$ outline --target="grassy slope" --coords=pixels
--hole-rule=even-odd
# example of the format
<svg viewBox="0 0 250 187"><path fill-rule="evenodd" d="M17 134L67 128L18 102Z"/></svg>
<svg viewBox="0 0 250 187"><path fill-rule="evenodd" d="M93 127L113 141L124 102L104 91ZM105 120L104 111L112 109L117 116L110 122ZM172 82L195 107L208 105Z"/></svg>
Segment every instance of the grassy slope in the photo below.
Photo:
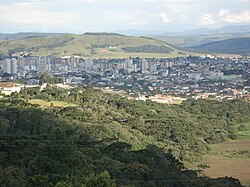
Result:
<svg viewBox="0 0 250 187"><path fill-rule="evenodd" d="M54 101L48 102L43 100L37 99L33 99L29 101L29 103L34 104L40 105L42 108L46 108L51 106L51 102L53 105L53 106L58 107L73 107L78 106L72 103L68 103L60 101Z"/></svg>
<svg viewBox="0 0 250 187"><path fill-rule="evenodd" d="M203 163L208 165L211 167L206 169L205 169L204 173L210 177L216 178L217 177L227 176L231 176L239 179L244 185L249 186L250 186L250 123L248 123L246 127L248 127L247 128L239 132L239 140L232 141L224 143L212 145L211 147L213 152L211 155L204 156Z"/></svg>
<svg viewBox="0 0 250 187"><path fill-rule="evenodd" d="M145 38L132 37L113 34L101 34L97 35L89 34L78 35L68 34L62 36L40 37L30 38L19 40L13 40L2 42L0 45L0 53L8 53L9 49L14 49L21 48L25 50L33 51L35 55L42 55L57 54L61 56L76 54L88 57L98 58L102 57L111 58L121 58L130 56L135 57L139 56L142 57L163 57L182 56L185 54L177 54L181 51L172 47L165 43L153 39ZM121 48L128 47L137 47L147 45L165 46L173 50L171 53L146 53L126 52ZM92 48L92 44L101 46L98 48ZM189 53L185 55L189 55L193 53ZM113 46L111 48L108 46ZM100 45L107 45L103 46Z"/></svg>

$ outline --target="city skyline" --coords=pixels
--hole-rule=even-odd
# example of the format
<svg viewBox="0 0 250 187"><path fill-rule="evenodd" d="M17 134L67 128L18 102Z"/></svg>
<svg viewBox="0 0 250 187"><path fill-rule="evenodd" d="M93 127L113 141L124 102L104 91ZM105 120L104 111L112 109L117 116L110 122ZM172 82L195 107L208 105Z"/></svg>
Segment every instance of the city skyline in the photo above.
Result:
<svg viewBox="0 0 250 187"><path fill-rule="evenodd" d="M204 27L211 28L216 28L228 25L245 25L250 24L250 1L248 0L194 0L133 0L109 0L105 1L89 0L43 0L3 0L0 4L0 17L1 27L0 32L4 33L25 32L68 32L73 33L96 32L117 32L125 30L148 30L156 32L178 32L190 29L196 29Z"/></svg>

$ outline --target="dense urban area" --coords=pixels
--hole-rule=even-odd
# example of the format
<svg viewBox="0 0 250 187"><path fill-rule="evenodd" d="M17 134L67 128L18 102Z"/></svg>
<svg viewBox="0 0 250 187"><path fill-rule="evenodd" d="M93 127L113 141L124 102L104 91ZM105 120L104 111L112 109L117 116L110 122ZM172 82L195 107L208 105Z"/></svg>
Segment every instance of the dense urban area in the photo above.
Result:
<svg viewBox="0 0 250 187"><path fill-rule="evenodd" d="M217 100L241 98L250 99L250 58L237 56L229 57L219 57L211 55L194 56L173 58L138 58L116 59L88 59L77 56L71 56L59 57L52 55L43 57L37 56L14 56L10 57L2 57L0 61L0 80L3 82L9 82L13 81L19 83L12 86L11 90L18 91L22 87L35 87L45 82L41 79L41 75L49 83L66 88L72 86L92 86L97 88L101 88L106 92L122 94L126 94L129 99L144 100L151 100L164 103L179 103L188 98L202 99L212 99ZM11 94L12 92L3 86L1 87L2 93Z"/></svg>

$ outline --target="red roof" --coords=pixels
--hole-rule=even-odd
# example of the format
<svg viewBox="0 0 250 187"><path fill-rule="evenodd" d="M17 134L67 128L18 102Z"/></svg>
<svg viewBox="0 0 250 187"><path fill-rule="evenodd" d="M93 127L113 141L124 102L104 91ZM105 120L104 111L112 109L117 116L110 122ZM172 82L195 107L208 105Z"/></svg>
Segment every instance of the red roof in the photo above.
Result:
<svg viewBox="0 0 250 187"><path fill-rule="evenodd" d="M17 83L9 82L0 82L0 87L4 88L2 87L7 88L16 87L19 85Z"/></svg>

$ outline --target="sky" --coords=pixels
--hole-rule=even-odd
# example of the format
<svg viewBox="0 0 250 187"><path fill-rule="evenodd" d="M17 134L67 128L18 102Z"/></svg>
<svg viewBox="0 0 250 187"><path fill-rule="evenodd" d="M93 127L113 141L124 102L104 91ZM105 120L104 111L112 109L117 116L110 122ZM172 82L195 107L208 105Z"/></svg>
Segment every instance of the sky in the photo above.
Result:
<svg viewBox="0 0 250 187"><path fill-rule="evenodd" d="M250 0L0 0L0 33L28 32L68 32L73 33L96 32L114 32L128 30L135 30L161 32L178 32L186 30L201 28L218 28L227 25L250 25Z"/></svg>

